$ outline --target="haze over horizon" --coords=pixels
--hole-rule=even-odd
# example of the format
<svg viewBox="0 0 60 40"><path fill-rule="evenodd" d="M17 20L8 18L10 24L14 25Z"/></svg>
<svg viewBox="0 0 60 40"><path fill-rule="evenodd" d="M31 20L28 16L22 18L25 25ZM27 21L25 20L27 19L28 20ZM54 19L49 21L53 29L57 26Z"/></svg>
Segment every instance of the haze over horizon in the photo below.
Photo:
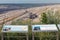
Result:
<svg viewBox="0 0 60 40"><path fill-rule="evenodd" d="M5 3L60 3L60 0L0 0L0 4Z"/></svg>

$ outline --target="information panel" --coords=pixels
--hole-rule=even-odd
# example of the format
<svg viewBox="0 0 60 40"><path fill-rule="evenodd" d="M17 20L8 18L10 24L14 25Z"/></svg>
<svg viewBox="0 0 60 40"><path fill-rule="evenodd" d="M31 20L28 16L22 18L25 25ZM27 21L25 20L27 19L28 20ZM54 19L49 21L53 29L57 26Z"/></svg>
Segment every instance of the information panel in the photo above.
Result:
<svg viewBox="0 0 60 40"><path fill-rule="evenodd" d="M23 33L28 32L28 25L4 25L2 29L2 32L25 32Z"/></svg>
<svg viewBox="0 0 60 40"><path fill-rule="evenodd" d="M46 31L50 32L51 31L58 31L57 27L55 26L57 25L51 24L47 25L32 25L32 31L35 32L39 32L44 31L42 32Z"/></svg>
<svg viewBox="0 0 60 40"><path fill-rule="evenodd" d="M58 27L60 31L60 24L58 24Z"/></svg>

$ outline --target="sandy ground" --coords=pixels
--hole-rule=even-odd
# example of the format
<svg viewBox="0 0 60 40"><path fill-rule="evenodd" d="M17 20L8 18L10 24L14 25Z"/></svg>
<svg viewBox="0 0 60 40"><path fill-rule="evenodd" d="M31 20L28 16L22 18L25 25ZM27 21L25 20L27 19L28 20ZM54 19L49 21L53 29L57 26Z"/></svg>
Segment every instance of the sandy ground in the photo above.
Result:
<svg viewBox="0 0 60 40"><path fill-rule="evenodd" d="M39 18L41 18L41 13L46 12L48 10L54 10L55 9L60 10L60 5L49 5L51 6L46 6L38 7L30 8L26 9L18 10L9 11L3 14L0 14L0 23L4 22L3 21L4 18L6 21L10 20L10 21L6 23L9 24L10 24L12 20L11 18L16 17L17 17L17 18L13 20L21 19L25 17L28 17L30 12L34 13L32 14L37 14L38 16L38 18L34 19L33 22L39 22L40 21ZM27 11L25 10L29 11L25 14L23 14Z"/></svg>

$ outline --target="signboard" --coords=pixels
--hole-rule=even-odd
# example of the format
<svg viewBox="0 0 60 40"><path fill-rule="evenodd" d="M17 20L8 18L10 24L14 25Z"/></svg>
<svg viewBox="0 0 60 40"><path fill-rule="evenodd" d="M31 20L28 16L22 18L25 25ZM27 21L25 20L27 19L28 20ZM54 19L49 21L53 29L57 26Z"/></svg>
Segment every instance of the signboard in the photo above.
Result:
<svg viewBox="0 0 60 40"><path fill-rule="evenodd" d="M32 25L32 31L35 32L39 32L44 31L42 32L49 31L47 32L52 31L58 31L57 27L55 26L57 25L51 24L47 25Z"/></svg>
<svg viewBox="0 0 60 40"><path fill-rule="evenodd" d="M2 29L2 32L28 32L28 26L26 25L4 25Z"/></svg>
<svg viewBox="0 0 60 40"><path fill-rule="evenodd" d="M58 27L60 31L60 24L58 24Z"/></svg>

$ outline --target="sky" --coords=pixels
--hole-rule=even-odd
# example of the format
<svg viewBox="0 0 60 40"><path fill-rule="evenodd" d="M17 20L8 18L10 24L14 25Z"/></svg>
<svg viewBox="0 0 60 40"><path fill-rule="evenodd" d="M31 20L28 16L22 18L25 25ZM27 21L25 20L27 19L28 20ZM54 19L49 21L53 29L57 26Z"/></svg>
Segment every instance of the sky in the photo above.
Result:
<svg viewBox="0 0 60 40"><path fill-rule="evenodd" d="M0 3L60 3L60 0L0 0Z"/></svg>

